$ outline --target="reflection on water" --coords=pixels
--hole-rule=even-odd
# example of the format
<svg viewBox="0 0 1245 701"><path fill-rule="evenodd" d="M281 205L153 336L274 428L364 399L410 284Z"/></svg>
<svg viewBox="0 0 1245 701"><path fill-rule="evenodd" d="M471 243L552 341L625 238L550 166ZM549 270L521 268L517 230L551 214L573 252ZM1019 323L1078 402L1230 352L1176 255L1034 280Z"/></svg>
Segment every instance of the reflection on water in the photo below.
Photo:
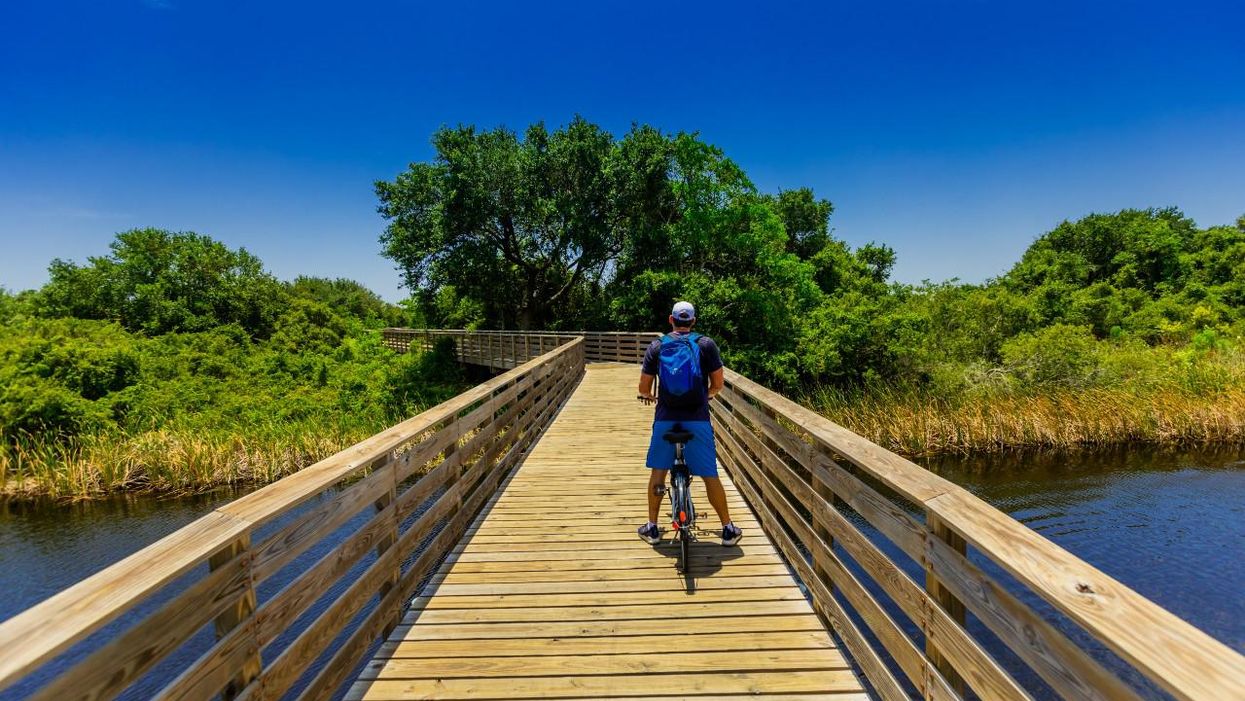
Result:
<svg viewBox="0 0 1245 701"><path fill-rule="evenodd" d="M1245 485L1245 452L1239 451L1119 451L939 459L927 465L1148 598L1239 651L1245 652Z"/></svg>

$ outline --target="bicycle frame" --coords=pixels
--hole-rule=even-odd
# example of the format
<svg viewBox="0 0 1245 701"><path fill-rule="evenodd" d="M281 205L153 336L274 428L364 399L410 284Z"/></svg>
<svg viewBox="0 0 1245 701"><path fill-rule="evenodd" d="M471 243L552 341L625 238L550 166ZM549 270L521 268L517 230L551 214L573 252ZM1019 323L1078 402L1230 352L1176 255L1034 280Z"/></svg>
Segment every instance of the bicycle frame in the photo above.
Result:
<svg viewBox="0 0 1245 701"><path fill-rule="evenodd" d="M691 529L695 522L696 516L692 502L690 489L691 483L690 472L683 457L683 444L675 444L675 459L670 471L671 479L671 525L678 532Z"/></svg>
<svg viewBox="0 0 1245 701"><path fill-rule="evenodd" d="M685 443L675 443L675 459L670 471L671 483L669 492L671 501L671 524L680 545L679 571L686 573L690 566L690 543L696 539L693 528L697 516L691 497L691 475L683 455Z"/></svg>

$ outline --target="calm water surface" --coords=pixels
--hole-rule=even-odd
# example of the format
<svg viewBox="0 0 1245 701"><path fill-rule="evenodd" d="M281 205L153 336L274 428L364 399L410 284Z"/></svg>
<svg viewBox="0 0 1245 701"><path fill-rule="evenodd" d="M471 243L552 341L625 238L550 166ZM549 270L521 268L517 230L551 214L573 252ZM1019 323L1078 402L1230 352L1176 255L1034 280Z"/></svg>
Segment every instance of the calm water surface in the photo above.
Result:
<svg viewBox="0 0 1245 701"><path fill-rule="evenodd" d="M0 504L0 593L0 620L5 619L125 557L244 493L239 491L222 490L209 494L192 497L168 498L128 495L98 501L64 504L43 502L34 504Z"/></svg>
<svg viewBox="0 0 1245 701"><path fill-rule="evenodd" d="M1183 452L1131 451L938 461L930 467L1131 588L1244 654L1245 648L1245 451Z"/></svg>
<svg viewBox="0 0 1245 701"><path fill-rule="evenodd" d="M1114 577L1237 650L1245 653L1245 484L1245 453L1134 451L1127 452L929 461L929 466ZM188 523L241 493L222 492L191 498L126 497L82 504L0 505L0 620L5 619ZM142 699L190 658L158 667L148 683L125 696ZM0 699L20 698L31 690L29 683L0 693Z"/></svg>

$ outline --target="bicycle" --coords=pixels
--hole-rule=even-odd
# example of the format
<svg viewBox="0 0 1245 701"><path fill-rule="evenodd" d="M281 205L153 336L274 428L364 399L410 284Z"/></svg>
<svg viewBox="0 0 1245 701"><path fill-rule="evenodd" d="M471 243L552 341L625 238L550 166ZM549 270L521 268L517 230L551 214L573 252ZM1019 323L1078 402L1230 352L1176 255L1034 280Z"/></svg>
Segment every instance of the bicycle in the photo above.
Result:
<svg viewBox="0 0 1245 701"><path fill-rule="evenodd" d="M663 434L663 440L672 443L675 449L675 459L670 471L671 524L680 546L680 556L677 568L680 573L686 574L690 567L690 545L696 539L694 529L696 514L692 499L691 490L690 472L683 456L685 445L694 438L693 434L683 429L680 424L676 424L671 430Z"/></svg>
<svg viewBox="0 0 1245 701"><path fill-rule="evenodd" d="M669 492L671 503L671 525L680 548L680 555L676 567L681 574L686 574L690 567L690 545L696 538L694 528L697 516L691 494L691 478L690 471L684 457L684 450L687 443L694 439L694 435L677 423L671 429L662 435L663 440L673 444L675 451L674 461L670 469L670 489L666 488L664 484L658 488L658 496L663 497ZM642 402L647 399L641 395Z"/></svg>

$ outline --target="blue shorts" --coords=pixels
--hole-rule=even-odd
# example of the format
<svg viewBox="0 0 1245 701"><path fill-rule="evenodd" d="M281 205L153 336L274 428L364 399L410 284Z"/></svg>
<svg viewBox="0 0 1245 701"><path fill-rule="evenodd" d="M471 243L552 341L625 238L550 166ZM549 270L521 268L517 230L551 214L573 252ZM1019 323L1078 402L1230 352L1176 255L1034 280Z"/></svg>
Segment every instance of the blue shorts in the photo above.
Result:
<svg viewBox="0 0 1245 701"><path fill-rule="evenodd" d="M707 421L654 421L646 463L649 468L658 469L671 469L675 455L675 446L661 437L679 423L683 429L693 434L694 438L684 446L684 459L689 467L690 475L704 477L718 477L716 458L716 448L711 423Z"/></svg>

